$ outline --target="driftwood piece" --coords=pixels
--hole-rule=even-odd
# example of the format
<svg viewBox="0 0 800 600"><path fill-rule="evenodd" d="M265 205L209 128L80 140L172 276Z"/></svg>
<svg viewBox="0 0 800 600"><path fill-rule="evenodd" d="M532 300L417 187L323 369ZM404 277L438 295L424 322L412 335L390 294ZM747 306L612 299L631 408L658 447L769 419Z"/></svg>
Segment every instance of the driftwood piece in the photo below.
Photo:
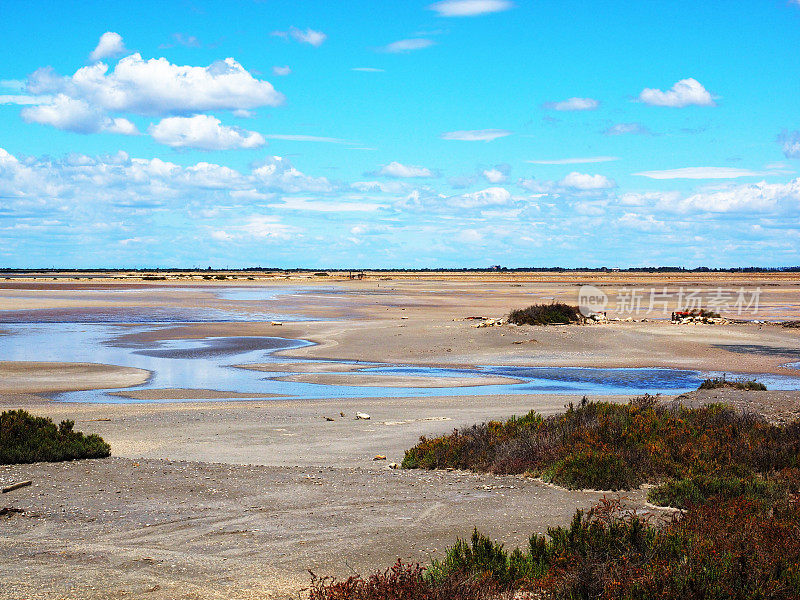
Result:
<svg viewBox="0 0 800 600"><path fill-rule="evenodd" d="M2 492L3 494L25 487L32 485L32 481L29 480L18 482L2 488Z"/></svg>

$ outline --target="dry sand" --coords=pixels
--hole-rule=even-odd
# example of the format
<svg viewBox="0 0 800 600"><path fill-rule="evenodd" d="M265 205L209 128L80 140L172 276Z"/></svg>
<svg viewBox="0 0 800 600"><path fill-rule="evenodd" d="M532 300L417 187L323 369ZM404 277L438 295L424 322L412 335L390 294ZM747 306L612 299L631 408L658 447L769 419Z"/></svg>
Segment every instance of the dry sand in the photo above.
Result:
<svg viewBox="0 0 800 600"><path fill-rule="evenodd" d="M293 598L309 580L305 569L344 576L387 566L397 557L424 562L476 526L510 546L523 544L531 532L567 522L576 508L589 506L601 493L571 492L532 481L450 472L405 472L386 469L421 435L436 435L460 426L535 409L550 415L578 397L553 395L404 398L347 400L289 401L278 398L231 401L84 405L47 402L48 390L135 385L143 375L106 365L4 365L0 409L24 407L36 414L77 421L76 428L101 434L112 446L112 459L0 467L0 483L32 478L34 485L1 497L0 505L25 510L0 518L1 598ZM788 318L800 316L800 287L794 275L608 275L545 274L461 277L441 274L350 282L305 279L236 281L241 287L311 286L309 294L291 292L270 302L270 311L319 319L279 326L255 322L184 324L123 337L120 342L186 338L278 336L314 340L318 345L280 352L290 364L279 368L306 377L363 377L356 366L300 362L306 359L336 359L417 365L660 366L743 372L794 373L783 365L800 359L800 331L772 325L674 326L664 322L624 323L587 327L473 327L467 316L500 317L512 308L554 298L574 302L575 290L582 283L599 283L612 289L633 285L764 285L765 316ZM145 309L206 307L257 313L264 310L264 302L233 303L213 294L229 283L173 281L157 283L100 279L94 282L1 282L2 305L22 320L28 299L35 296L51 317L94 303L126 303ZM797 415L800 395L796 392L738 394L727 392L691 395L689 402L723 399L781 421ZM215 396L214 391L157 390L145 393L151 399ZM643 491L626 494L635 506L643 502ZM355 412L370 413L370 421L354 420ZM376 454L387 455L387 461L372 461ZM124 394L145 398L135 389Z"/></svg>
<svg viewBox="0 0 800 600"><path fill-rule="evenodd" d="M135 368L87 363L16 362L2 361L0 365L0 394L21 393L48 393L52 392L137 386L145 383L151 374L147 371Z"/></svg>

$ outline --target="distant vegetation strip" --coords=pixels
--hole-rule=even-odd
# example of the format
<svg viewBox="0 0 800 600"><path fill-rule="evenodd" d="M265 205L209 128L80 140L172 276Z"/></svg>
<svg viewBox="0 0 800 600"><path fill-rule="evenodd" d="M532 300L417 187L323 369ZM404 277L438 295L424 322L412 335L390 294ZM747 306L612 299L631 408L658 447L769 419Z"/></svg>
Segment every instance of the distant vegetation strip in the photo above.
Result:
<svg viewBox="0 0 800 600"><path fill-rule="evenodd" d="M87 435L73 430L74 422L70 420L64 420L58 426L49 418L34 416L23 410L13 410L0 413L0 464L9 464L43 462L54 462L88 458L102 458L110 455L110 446L102 438L95 434Z"/></svg>

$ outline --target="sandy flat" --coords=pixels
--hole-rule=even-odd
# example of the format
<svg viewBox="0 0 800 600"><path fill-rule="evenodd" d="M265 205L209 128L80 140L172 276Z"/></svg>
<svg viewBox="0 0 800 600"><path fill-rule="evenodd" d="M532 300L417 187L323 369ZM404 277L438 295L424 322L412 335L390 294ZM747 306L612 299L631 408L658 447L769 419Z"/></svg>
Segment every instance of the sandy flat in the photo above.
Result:
<svg viewBox="0 0 800 600"><path fill-rule="evenodd" d="M457 376L453 377L417 376L370 373L310 373L306 374L298 374L275 378L278 380L331 385L344 385L364 387L436 388L441 387L462 387L515 384L523 382L517 379L499 376Z"/></svg>
<svg viewBox="0 0 800 600"><path fill-rule="evenodd" d="M90 363L13 362L3 361L0 365L0 393L39 393L125 387L140 385L148 380L150 373L142 369Z"/></svg>

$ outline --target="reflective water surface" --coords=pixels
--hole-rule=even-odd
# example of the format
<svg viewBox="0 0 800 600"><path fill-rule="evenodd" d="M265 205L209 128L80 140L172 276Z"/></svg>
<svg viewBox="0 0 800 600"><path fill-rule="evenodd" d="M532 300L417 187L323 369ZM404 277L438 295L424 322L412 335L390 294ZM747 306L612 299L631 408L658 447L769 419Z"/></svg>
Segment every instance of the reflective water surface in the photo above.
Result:
<svg viewBox="0 0 800 600"><path fill-rule="evenodd" d="M720 374L676 369L642 368L609 369L565 367L482 366L476 369L436 368L402 365L367 364L359 373L433 377L439 378L490 375L511 377L523 381L517 384L430 388L376 387L318 384L275 380L289 372L261 372L231 366L252 363L279 363L289 360L296 363L297 359L282 359L273 355L276 351L308 345L307 341L270 337L230 337L193 340L171 340L143 343L120 342L120 336L151 330L159 325L124 325L99 322L45 323L10 324L2 326L7 335L0 336L0 360L21 361L87 362L135 367L147 370L152 374L146 384L125 390L169 388L208 389L245 393L268 393L303 399L379 397L408 397L452 395L558 393L601 395L607 394L674 393L695 389L704 378ZM61 393L55 397L62 401L123 403L140 401L107 394L118 389ZM753 374L771 389L800 389L800 378L759 374Z"/></svg>

